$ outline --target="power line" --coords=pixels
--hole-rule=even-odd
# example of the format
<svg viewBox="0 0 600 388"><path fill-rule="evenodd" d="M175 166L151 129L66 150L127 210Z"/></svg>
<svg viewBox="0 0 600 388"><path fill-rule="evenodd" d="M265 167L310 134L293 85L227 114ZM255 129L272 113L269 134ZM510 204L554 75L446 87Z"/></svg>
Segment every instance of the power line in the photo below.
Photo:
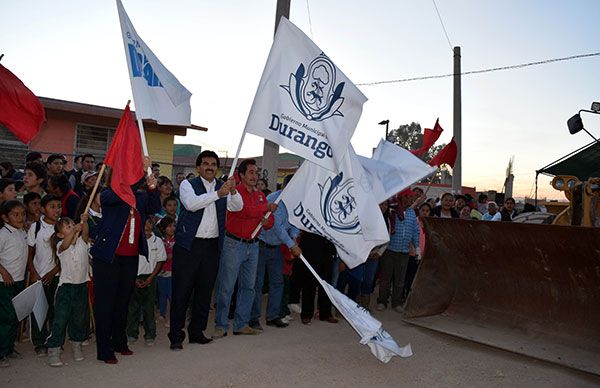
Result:
<svg viewBox="0 0 600 388"><path fill-rule="evenodd" d="M461 75L468 75L486 73L505 70L518 69L538 65L584 58L599 56L600 52L594 52L596 53L582 54L565 57L556 58L533 62L519 64L485 69L462 72ZM356 86L367 86L415 81L431 79L435 79L453 77L454 73L448 73L450 74L432 75L392 80L387 80L364 83L357 83Z"/></svg>
<svg viewBox="0 0 600 388"><path fill-rule="evenodd" d="M446 29L439 11L436 3L435 0L432 0L434 6L441 25L446 38L448 43L451 50L452 52L453 50L453 45L452 45L450 40Z"/></svg>
<svg viewBox="0 0 600 388"><path fill-rule="evenodd" d="M308 16L310 31L311 39L315 40L314 39L313 34L312 23L310 9L309 4L309 0L306 0L306 3Z"/></svg>

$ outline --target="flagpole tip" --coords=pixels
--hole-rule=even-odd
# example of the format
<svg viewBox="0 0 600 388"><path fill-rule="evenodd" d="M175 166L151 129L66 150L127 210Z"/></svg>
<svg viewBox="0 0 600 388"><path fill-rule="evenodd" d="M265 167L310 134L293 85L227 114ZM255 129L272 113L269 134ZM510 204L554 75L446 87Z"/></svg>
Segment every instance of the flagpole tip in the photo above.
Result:
<svg viewBox="0 0 600 388"><path fill-rule="evenodd" d="M126 107L127 106L129 106L131 102L131 100L128 100L127 103ZM0 58L1 60L1 56Z"/></svg>

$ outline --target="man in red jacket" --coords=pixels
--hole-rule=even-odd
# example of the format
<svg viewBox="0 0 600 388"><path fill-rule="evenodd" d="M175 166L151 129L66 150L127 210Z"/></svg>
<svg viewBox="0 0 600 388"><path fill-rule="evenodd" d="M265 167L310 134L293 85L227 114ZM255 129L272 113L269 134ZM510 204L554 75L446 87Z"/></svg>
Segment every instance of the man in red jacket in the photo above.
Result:
<svg viewBox="0 0 600 388"><path fill-rule="evenodd" d="M233 334L260 334L259 330L252 329L248 326L253 301L259 250L257 237L251 238L252 233L258 224L262 224L264 229L272 228L274 221L273 215L265 218L266 212L277 210L277 204L269 203L263 193L255 188L258 180L258 168L254 159L248 159L239 164L238 171L241 181L237 188L243 200L243 207L241 211L234 212L228 211L225 227L225 235L216 284L216 299L215 330L213 338L220 338L227 335L228 327L228 315L231 298L236 281L238 282L238 290L233 328Z"/></svg>

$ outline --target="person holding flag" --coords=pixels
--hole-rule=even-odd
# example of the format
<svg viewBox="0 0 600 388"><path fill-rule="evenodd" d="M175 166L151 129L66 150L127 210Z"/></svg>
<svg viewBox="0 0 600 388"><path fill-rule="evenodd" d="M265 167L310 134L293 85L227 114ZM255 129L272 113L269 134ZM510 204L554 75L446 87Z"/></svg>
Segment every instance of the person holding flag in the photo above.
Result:
<svg viewBox="0 0 600 388"><path fill-rule="evenodd" d="M96 326L97 358L109 364L118 363L115 352L125 355L134 354L127 346L126 326L129 301L133 291L137 272L139 254L148 257L148 248L143 228L147 215L157 213L161 208L159 192L155 189L157 179L153 176L145 176L144 171L152 164L149 157L142 158L141 140L128 104L116 130L114 138L104 163L111 168L108 178L109 187L100 194L102 217L90 253L93 259L94 287L94 314ZM148 191L139 190L145 182L148 187Z"/></svg>

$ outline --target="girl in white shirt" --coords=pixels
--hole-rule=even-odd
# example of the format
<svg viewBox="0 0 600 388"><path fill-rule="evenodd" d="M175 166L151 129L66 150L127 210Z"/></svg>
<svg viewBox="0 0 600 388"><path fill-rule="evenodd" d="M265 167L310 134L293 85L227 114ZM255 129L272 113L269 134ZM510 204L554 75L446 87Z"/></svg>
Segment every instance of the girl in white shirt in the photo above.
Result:
<svg viewBox="0 0 600 388"><path fill-rule="evenodd" d="M87 331L84 318L88 299L88 291L87 287L89 264L89 230L87 222L89 214L81 214L81 223L76 224L68 217L61 218L55 225L55 232L51 239L53 250L61 268L59 283L55 299L55 314L51 332L46 344L48 348L48 365L53 366L63 366L60 356L60 351L65 341L65 333L68 325L74 361L80 361L84 359L81 347L81 343L86 339Z"/></svg>

